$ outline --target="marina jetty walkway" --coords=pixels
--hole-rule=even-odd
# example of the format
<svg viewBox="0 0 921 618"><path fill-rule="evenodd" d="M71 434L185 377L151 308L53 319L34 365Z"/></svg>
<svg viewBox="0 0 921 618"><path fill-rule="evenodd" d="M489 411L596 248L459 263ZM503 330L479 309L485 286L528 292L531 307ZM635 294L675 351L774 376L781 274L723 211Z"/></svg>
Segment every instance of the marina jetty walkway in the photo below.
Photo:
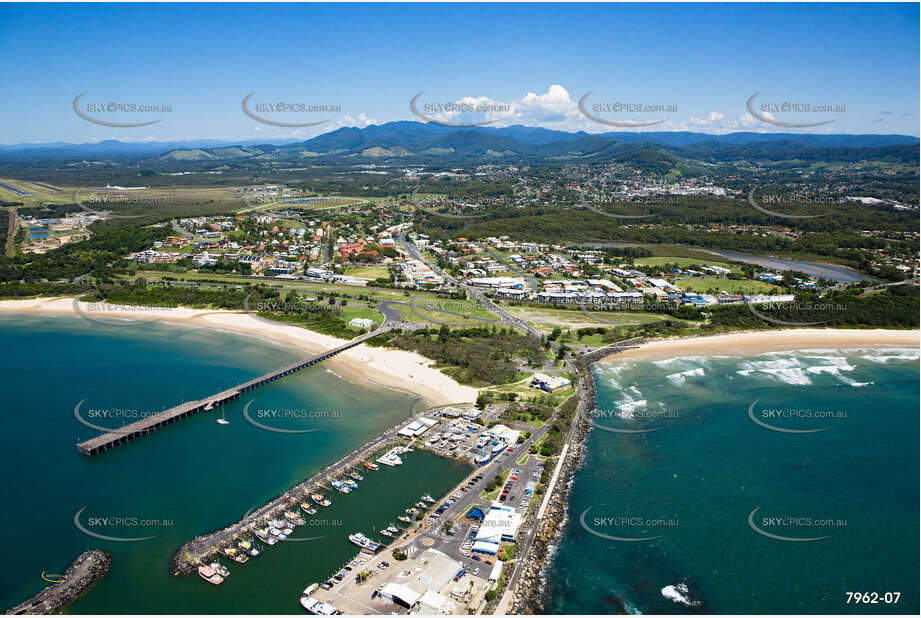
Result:
<svg viewBox="0 0 921 618"><path fill-rule="evenodd" d="M204 410L208 410L238 398L244 393L321 362L358 345L371 338L390 330L390 326L385 325L377 329L351 340L340 346L308 358L290 364L276 370L200 400L186 402L174 407L78 444L77 449L83 454L89 456L104 452L140 436L151 433L160 428Z"/></svg>

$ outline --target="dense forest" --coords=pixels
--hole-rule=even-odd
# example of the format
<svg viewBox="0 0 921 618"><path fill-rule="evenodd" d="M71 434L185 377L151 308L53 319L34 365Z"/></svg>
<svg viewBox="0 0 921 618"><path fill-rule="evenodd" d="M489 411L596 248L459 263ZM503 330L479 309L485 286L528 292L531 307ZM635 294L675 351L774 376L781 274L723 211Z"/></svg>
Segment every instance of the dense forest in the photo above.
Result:
<svg viewBox="0 0 921 618"><path fill-rule="evenodd" d="M462 383L477 386L483 386L510 383L520 378L518 368L519 364L538 365L546 358L546 352L539 340L521 334L510 328L483 327L477 328L449 329L446 325L438 329L424 329L390 338L389 346L414 351L435 360L444 371Z"/></svg>

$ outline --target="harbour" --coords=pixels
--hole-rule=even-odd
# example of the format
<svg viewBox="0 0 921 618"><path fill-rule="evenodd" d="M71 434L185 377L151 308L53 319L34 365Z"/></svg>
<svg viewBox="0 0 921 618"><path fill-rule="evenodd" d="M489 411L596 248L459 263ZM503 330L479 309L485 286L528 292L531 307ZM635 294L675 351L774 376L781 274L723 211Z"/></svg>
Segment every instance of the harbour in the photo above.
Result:
<svg viewBox="0 0 921 618"><path fill-rule="evenodd" d="M298 597L308 583L330 576L359 550L345 538L352 532L384 528L424 493L440 495L466 474L468 466L423 452L405 454L402 466L374 471L360 466L360 489L345 497L323 491L334 503L312 518L324 521L294 535L325 537L311 542L282 542L242 565L220 557L231 572L222 585L210 585L196 575L180 578L169 575L170 559L183 543L210 530L221 528L383 433L407 421L417 400L400 393L346 381L317 365L265 386L253 394L260 406L295 409L309 401L316 409L342 410L342 416L330 421L304 420L300 427L322 427L323 431L298 435L284 435L258 429L242 417L243 400L224 405L228 426L215 423L221 412L200 413L98 457L84 457L73 448L76 434L87 431L71 417L74 401L87 395L95 407L133 407L159 410L165 386L188 400L235 379L239 383L276 365L297 360L293 351L235 335L154 325L137 330L97 325L71 318L5 317L0 342L19 344L24 328L30 329L29 345L22 348L23 359L3 365L9 406L3 416L9 427L30 427L32 433L3 452L3 466L20 470L7 487L36 518L44 533L27 539L16 531L18 518L10 511L1 516L6 548L22 557L1 570L0 593L4 608L11 608L50 586L41 573L64 573L74 557L92 547L112 554L112 567L104 578L66 610L70 613L112 613L129 604L139 613L304 613ZM145 528L90 526L91 519L109 515L166 521L171 525ZM74 527L74 514L85 506L81 522L91 531L115 537L156 537L129 543L94 539ZM44 388L22 369L40 363L59 377L54 389ZM120 366L118 382L110 381L107 367L116 359ZM54 500L30 487L54 487ZM16 411L43 410L41 416ZM36 453L58 453L53 457L37 457ZM157 362L170 357L170 366Z"/></svg>

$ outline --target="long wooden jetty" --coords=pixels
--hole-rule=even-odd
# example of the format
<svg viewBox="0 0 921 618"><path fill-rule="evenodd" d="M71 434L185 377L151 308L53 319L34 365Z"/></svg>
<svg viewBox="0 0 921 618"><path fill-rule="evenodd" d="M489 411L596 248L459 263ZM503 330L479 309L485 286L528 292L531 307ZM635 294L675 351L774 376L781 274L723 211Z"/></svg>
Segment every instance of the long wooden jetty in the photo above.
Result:
<svg viewBox="0 0 921 618"><path fill-rule="evenodd" d="M351 340L341 346L303 360L297 361L271 372L205 398L198 400L187 402L91 439L77 444L80 453L90 456L109 450L136 438L153 432L160 428L197 413L239 398L244 393L321 362L362 343L366 340L389 330L389 326L382 327Z"/></svg>

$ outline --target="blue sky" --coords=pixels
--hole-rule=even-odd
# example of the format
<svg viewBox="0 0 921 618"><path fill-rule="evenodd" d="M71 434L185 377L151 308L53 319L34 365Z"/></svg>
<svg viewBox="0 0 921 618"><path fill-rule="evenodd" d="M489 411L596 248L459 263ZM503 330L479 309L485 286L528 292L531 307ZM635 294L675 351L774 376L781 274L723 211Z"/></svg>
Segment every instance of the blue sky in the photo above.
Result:
<svg viewBox="0 0 921 618"><path fill-rule="evenodd" d="M717 133L737 131L919 134L919 10L917 4L721 5L537 4L283 5L0 4L0 79L5 86L0 102L0 143L47 141L251 139L306 138L338 127L414 119L408 101L423 90L419 105L456 101L494 105L490 112L459 115L435 111L430 115L443 120L494 120L494 126L518 124L595 132L620 130L582 116L576 102L589 91L588 105L617 102L666 106L667 113L639 110L600 112L604 118L637 122L664 120L661 124L637 130L690 130ZM171 105L165 113L99 113L93 116L122 123L163 119L155 125L130 128L100 126L78 117L71 108L75 96L86 91L82 102ZM328 120L323 126L294 128L259 123L241 112L241 99L255 90L251 103L279 102L341 106L338 112L265 113L261 116L292 122ZM808 129L789 129L755 119L745 110L748 97L760 91L756 105L785 102L845 106L832 113L801 112L771 113L771 118L797 122L835 121Z"/></svg>

